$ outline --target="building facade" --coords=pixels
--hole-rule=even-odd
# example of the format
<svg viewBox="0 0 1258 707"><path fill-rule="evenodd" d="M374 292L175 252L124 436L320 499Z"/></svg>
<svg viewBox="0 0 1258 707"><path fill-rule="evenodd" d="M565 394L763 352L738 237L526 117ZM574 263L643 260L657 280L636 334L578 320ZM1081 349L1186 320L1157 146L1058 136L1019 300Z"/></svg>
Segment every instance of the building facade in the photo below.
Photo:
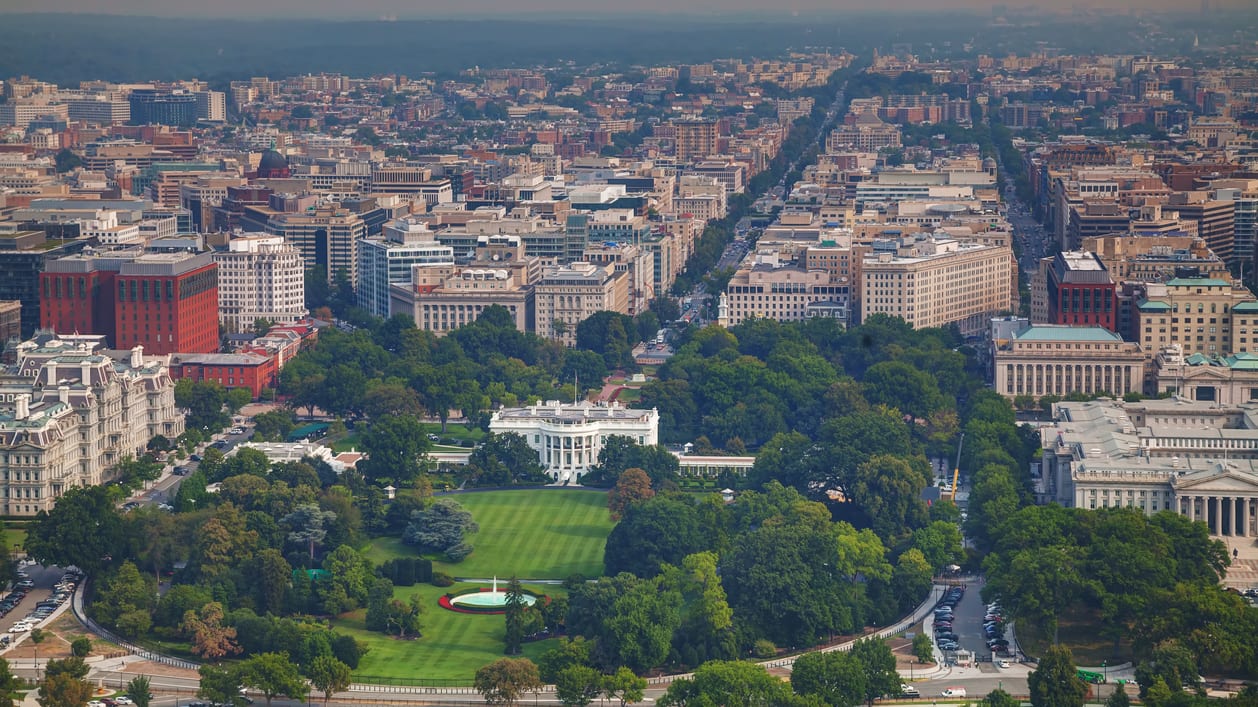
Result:
<svg viewBox="0 0 1258 707"><path fill-rule="evenodd" d="M1041 501L1081 508L1132 507L1149 514L1169 510L1206 524L1211 535L1218 537L1254 537L1258 492L1258 404L1229 405L1172 398L1129 403L1106 399L1078 403L1064 402L1053 405L1054 424L1041 428L1042 455L1037 491Z"/></svg>
<svg viewBox="0 0 1258 707"><path fill-rule="evenodd" d="M570 404L550 401L523 408L504 408L494 412L489 424L491 433L518 433L537 453L545 471L554 482L577 482L598 462L599 454L610 436L625 436L640 445L658 445L659 415L657 409L645 410L624 408L614 402L606 406L585 402Z"/></svg>
<svg viewBox="0 0 1258 707"><path fill-rule="evenodd" d="M358 248L356 290L357 304L373 315L386 318L390 316L390 285L409 283L413 266L454 265L454 251L452 247L438 243L433 232L420 222L401 220L384 225L381 238L361 239L355 243Z"/></svg>
<svg viewBox="0 0 1258 707"><path fill-rule="evenodd" d="M229 331L240 332L252 331L255 322L262 318L274 324L295 321L306 317L305 296L305 268L298 249L278 237L244 237L230 239L227 251L214 252L213 258L218 267L218 311L220 320Z"/></svg>
<svg viewBox="0 0 1258 707"><path fill-rule="evenodd" d="M0 369L0 483L5 515L28 516L51 509L59 496L71 488L97 485L110 479L110 471L119 461L141 455L150 439L159 434L173 440L184 431L184 418L174 404L174 384L169 375L167 356L145 356L141 347L126 351L99 350L99 337L70 337L26 341L18 346L18 364Z"/></svg>
<svg viewBox="0 0 1258 707"><path fill-rule="evenodd" d="M1007 397L1032 396L1038 399L1047 395L1062 397L1072 393L1122 395L1143 390L1145 357L1138 344L1123 341L1120 336L1101 327L1075 327L1055 325L1027 326L994 350L994 390Z"/></svg>
<svg viewBox="0 0 1258 707"><path fill-rule="evenodd" d="M298 249L306 268L317 268L326 273L329 283L334 281L339 272L352 279L357 276L357 252L356 241L366 237L366 224L360 216L345 208L324 206L308 212L277 214L268 219L265 228L267 233L282 237Z"/></svg>
<svg viewBox="0 0 1258 707"><path fill-rule="evenodd" d="M575 262L567 265L546 268L534 289L534 324L537 335L557 340L568 346L574 346L577 325L599 311L611 311L627 314L629 305L628 288L629 278L626 272L616 270L614 266L602 266L584 262Z"/></svg>

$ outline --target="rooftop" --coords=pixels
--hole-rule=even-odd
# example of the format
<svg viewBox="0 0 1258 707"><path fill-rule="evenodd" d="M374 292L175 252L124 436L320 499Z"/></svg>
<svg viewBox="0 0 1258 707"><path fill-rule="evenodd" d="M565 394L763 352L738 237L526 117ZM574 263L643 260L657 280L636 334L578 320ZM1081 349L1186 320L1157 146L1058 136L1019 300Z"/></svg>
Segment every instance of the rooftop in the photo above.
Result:
<svg viewBox="0 0 1258 707"><path fill-rule="evenodd" d="M1210 278L1174 278L1165 284L1170 287L1230 287L1231 283L1223 280Z"/></svg>
<svg viewBox="0 0 1258 707"><path fill-rule="evenodd" d="M1122 338L1116 334L1101 327L1042 324L1035 324L1015 336L1017 341L1068 341L1115 342L1121 342Z"/></svg>

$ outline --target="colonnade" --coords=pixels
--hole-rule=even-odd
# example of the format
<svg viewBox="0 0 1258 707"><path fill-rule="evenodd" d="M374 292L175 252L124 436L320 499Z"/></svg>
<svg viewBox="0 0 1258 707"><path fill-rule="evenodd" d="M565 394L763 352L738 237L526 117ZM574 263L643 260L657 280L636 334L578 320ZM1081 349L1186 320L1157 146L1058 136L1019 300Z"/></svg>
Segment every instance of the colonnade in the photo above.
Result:
<svg viewBox="0 0 1258 707"><path fill-rule="evenodd" d="M1253 516L1258 507L1258 498L1244 496L1194 495L1180 495L1178 499L1180 513L1195 521L1199 520L1206 523L1212 536L1251 537L1256 535Z"/></svg>

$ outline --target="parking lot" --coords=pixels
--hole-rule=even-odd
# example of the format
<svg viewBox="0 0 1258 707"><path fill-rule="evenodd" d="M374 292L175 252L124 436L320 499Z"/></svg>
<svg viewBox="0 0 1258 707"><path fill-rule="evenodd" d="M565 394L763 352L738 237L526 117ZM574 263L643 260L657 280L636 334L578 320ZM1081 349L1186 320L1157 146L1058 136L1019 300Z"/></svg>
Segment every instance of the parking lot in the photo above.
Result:
<svg viewBox="0 0 1258 707"><path fill-rule="evenodd" d="M27 575L32 586L28 588L19 588L6 593L0 601L0 644L6 636L12 641L16 641L21 632L11 632L14 625L25 620L37 627L47 616L27 618L40 609L39 603L53 601L55 587L61 580L65 573L60 568L35 565L26 565L18 569ZM63 592L63 600L56 606L48 605L48 610L40 613L51 614L53 610L69 600L70 592ZM16 598L25 590L23 595L6 610L10 599Z"/></svg>

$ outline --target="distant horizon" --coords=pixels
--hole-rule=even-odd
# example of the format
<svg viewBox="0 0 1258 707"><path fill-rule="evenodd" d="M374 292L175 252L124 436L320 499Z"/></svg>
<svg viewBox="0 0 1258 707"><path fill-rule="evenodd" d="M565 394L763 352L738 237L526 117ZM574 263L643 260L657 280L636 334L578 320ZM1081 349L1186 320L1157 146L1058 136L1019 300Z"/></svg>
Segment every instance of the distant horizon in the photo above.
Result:
<svg viewBox="0 0 1258 707"><path fill-rule="evenodd" d="M1039 2L993 2L989 0L882 0L874 9L861 0L789 0L769 10L761 0L692 0L683 4L664 0L514 0L505 12L500 0L359 0L351 4L338 0L158 0L8 0L0 6L0 14L63 14L149 17L167 19L216 19L369 21L386 20L409 21L427 19L553 19L558 16L580 19L663 16L688 17L713 21L774 17L793 19L849 13L862 15L965 11L990 15L994 6L1004 6L1015 13L1068 14L1078 9L1120 13L1129 11L1198 13L1201 7L1195 2L1186 7L1181 0L1043 0ZM1253 9L1248 0L1206 0L1213 11Z"/></svg>

